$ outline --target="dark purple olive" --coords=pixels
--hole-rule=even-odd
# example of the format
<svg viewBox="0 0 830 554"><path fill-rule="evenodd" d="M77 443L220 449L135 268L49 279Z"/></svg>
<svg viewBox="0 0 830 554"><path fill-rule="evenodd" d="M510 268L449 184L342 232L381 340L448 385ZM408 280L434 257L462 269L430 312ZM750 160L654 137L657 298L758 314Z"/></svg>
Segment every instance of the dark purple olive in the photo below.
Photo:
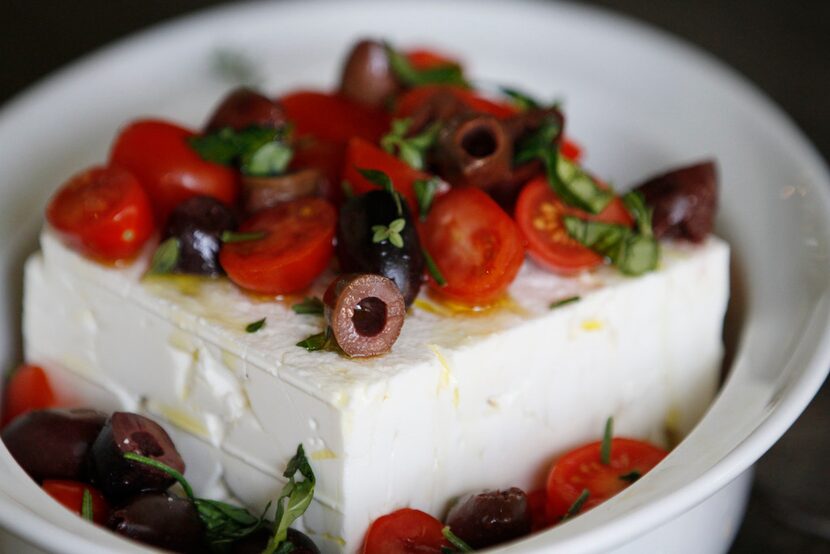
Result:
<svg viewBox="0 0 830 554"><path fill-rule="evenodd" d="M185 553L200 553L208 551L205 541L205 530L198 512L190 500L172 495L165 492L145 492L135 496L119 507L112 511L107 525L117 533L134 540L172 552Z"/></svg>
<svg viewBox="0 0 830 554"><path fill-rule="evenodd" d="M325 317L339 347L350 357L368 357L388 352L399 336L405 318L405 307L403 298L397 286L388 278L375 274L346 274L338 277L327 289L323 298Z"/></svg>
<svg viewBox="0 0 830 554"><path fill-rule="evenodd" d="M702 242L712 230L717 206L718 182L716 165L713 160L675 169L650 179L636 188L644 197L647 205L653 208L653 218L652 222L654 233L657 238L670 237L686 239L695 242Z"/></svg>
<svg viewBox="0 0 830 554"><path fill-rule="evenodd" d="M322 188L324 179L320 171L314 168L306 168L282 175L267 177L259 177L243 176L242 182L243 188L243 209L249 214L268 208L273 207L280 203L308 196L316 195Z"/></svg>
<svg viewBox="0 0 830 554"><path fill-rule="evenodd" d="M250 535L234 543L229 554L261 554L267 545L273 533L272 529L263 527ZM287 531L287 540L295 547L291 550L291 554L320 554L320 551L310 538L302 532L289 528Z"/></svg>
<svg viewBox="0 0 830 554"><path fill-rule="evenodd" d="M342 271L352 273L377 273L392 280L400 290L407 306L411 305L420 290L424 268L424 261L417 231L406 202L401 199L399 204L388 191L377 190L348 199L341 207L338 223L336 252ZM403 219L404 225L399 234L402 242L400 246L396 245L389 239L376 242L373 227L380 226L388 227L396 219Z"/></svg>
<svg viewBox="0 0 830 554"><path fill-rule="evenodd" d="M212 197L204 196L195 196L181 202L172 212L168 219L163 238L175 237L179 243L179 252L174 272L210 276L217 276L224 273L218 260L222 233L236 228L236 219L230 207Z"/></svg>
<svg viewBox="0 0 830 554"><path fill-rule="evenodd" d="M215 132L227 127L238 131L253 126L276 128L282 127L286 122L283 110L276 102L257 92L243 87L231 91L214 110L205 128L206 132Z"/></svg>
<svg viewBox="0 0 830 554"><path fill-rule="evenodd" d="M16 418L1 431L0 436L14 459L33 479L39 482L45 479L62 479L80 481L86 480L86 461L91 446L105 424L106 415L98 411L87 409L51 409L30 412Z"/></svg>
<svg viewBox="0 0 830 554"><path fill-rule="evenodd" d="M484 548L504 543L521 537L530 533L532 521L527 496L521 489L511 488L506 490L496 491L486 491L482 493L468 495L460 499L451 509L445 522L457 536L476 549Z"/></svg>
<svg viewBox="0 0 830 554"><path fill-rule="evenodd" d="M184 474L185 464L166 431L155 422L141 415L123 412L114 412L92 446L91 461L94 483L109 497L122 498L143 491L163 491L174 483L174 479L164 472L141 462L128 460L123 456L127 453L132 453L147 457L164 464Z"/></svg>
<svg viewBox="0 0 830 554"><path fill-rule="evenodd" d="M372 40L362 40L355 45L350 52L344 64L340 84L340 93L350 100L368 107L377 108L383 107L387 99L391 97L398 89L399 85L391 68L385 47L382 43Z"/></svg>
<svg viewBox="0 0 830 554"><path fill-rule="evenodd" d="M513 153L512 142L501 122L491 115L471 114L463 116L456 116L446 123L439 135L436 151L440 174L455 185L468 185L488 190L509 179L511 172Z"/></svg>

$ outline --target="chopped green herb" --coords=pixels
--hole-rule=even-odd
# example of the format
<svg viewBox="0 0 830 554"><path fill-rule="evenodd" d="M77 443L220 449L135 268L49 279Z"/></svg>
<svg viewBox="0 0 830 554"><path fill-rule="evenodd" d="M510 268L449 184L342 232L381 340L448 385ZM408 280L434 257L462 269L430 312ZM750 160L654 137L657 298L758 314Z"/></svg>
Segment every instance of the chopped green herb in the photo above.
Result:
<svg viewBox="0 0 830 554"><path fill-rule="evenodd" d="M562 522L572 518L578 514L584 504L588 499L590 495L588 488L583 489L580 495L569 508L566 513L562 518Z"/></svg>
<svg viewBox="0 0 830 554"><path fill-rule="evenodd" d="M447 282L443 276L434 260L425 248L422 248L422 253L424 257L428 272L439 286L446 286Z"/></svg>
<svg viewBox="0 0 830 554"><path fill-rule="evenodd" d="M397 156L411 167L420 170L424 168L426 154L436 142L441 126L440 122L433 123L420 134L410 137L406 137L412 122L409 118L392 120L391 131L381 139L381 146L387 152Z"/></svg>
<svg viewBox="0 0 830 554"><path fill-rule="evenodd" d="M551 149L544 154L543 158L549 185L565 203L593 214L599 214L614 199L614 194L611 190L601 188L591 176L576 164L559 154L557 150Z"/></svg>
<svg viewBox="0 0 830 554"><path fill-rule="evenodd" d="M520 111L524 111L541 108L541 104L536 100L524 93L515 89L508 87L501 87L500 90Z"/></svg>
<svg viewBox="0 0 830 554"><path fill-rule="evenodd" d="M310 352L315 351L326 350L331 351L336 350L336 342L330 328L328 328L324 331L310 336L296 344L296 346L303 348Z"/></svg>
<svg viewBox="0 0 830 554"><path fill-rule="evenodd" d="M549 309L554 309L573 303L578 302L582 298L579 296L573 296L565 298L553 302L549 305Z"/></svg>
<svg viewBox="0 0 830 554"><path fill-rule="evenodd" d="M159 244L152 258L150 265L149 274L156 275L168 274L174 271L178 263L180 252L180 241L175 237L170 237Z"/></svg>
<svg viewBox="0 0 830 554"><path fill-rule="evenodd" d="M267 233L263 231L244 232L224 231L220 238L223 243L235 243L259 240L265 237Z"/></svg>
<svg viewBox="0 0 830 554"><path fill-rule="evenodd" d="M251 323L245 326L245 331L248 333L254 333L258 331L264 327L266 323L266 317L259 320Z"/></svg>
<svg viewBox="0 0 830 554"><path fill-rule="evenodd" d="M240 167L243 174L253 176L272 176L284 173L290 162L293 156L293 151L291 147L282 142L275 141L264 144L252 152L243 154L241 158L241 163Z"/></svg>
<svg viewBox="0 0 830 554"><path fill-rule="evenodd" d="M239 165L243 174L254 176L271 176L284 173L293 155L293 150L284 142L285 128L278 129L267 127L252 126L238 132L231 128L226 128L214 133L190 137L187 143L205 160L224 165Z"/></svg>
<svg viewBox="0 0 830 554"><path fill-rule="evenodd" d="M646 236L635 233L626 226L596 221L588 221L572 216L565 216L563 220L566 230L570 236L585 246L609 258L613 264L619 268L622 273L633 276L640 275L656 268L659 257L659 243L651 236Z"/></svg>
<svg viewBox="0 0 830 554"><path fill-rule="evenodd" d="M125 459L147 465L163 472L167 474L178 482L181 486L188 498L192 500L195 498L193 490L190 484L180 472L165 464L154 459L131 452L128 452L123 455Z"/></svg>
<svg viewBox="0 0 830 554"><path fill-rule="evenodd" d="M433 84L455 85L465 87L469 86L463 75L462 69L459 65L452 63L424 69L416 69L405 55L397 51L387 43L386 50L391 69L397 78L405 85L411 87Z"/></svg>
<svg viewBox="0 0 830 554"><path fill-rule="evenodd" d="M561 127L559 121L552 117L547 117L536 130L520 140L516 145L513 163L516 165L520 165L536 159L542 159L548 152L552 150L554 141L561 132Z"/></svg>
<svg viewBox="0 0 830 554"><path fill-rule="evenodd" d="M398 248L402 248L404 244L403 238L400 233L405 227L406 221L402 218L398 218L390 222L389 226L379 225L372 226L373 237L372 239L373 243L381 243L386 240Z"/></svg>
<svg viewBox="0 0 830 554"><path fill-rule="evenodd" d="M385 172L374 169L356 168L361 175L373 184L381 187L392 195L396 203L397 212L399 216L403 216L403 211L399 193L398 193L394 187L391 179Z"/></svg>
<svg viewBox="0 0 830 554"><path fill-rule="evenodd" d="M602 464L607 466L610 465L611 460L611 456L613 432L613 417L608 417L605 424L604 432L600 450L600 460Z"/></svg>
<svg viewBox="0 0 830 554"><path fill-rule="evenodd" d="M635 220L640 235L649 238L653 236L652 223L652 209L646 205L643 195L638 191L631 191L622 196L623 203Z"/></svg>
<svg viewBox="0 0 830 554"><path fill-rule="evenodd" d="M437 177L425 180L418 180L414 181L413 186L419 210L419 216L421 220L425 219L431 207L436 192L440 186L441 182Z"/></svg>
<svg viewBox="0 0 830 554"><path fill-rule="evenodd" d="M262 554L273 554L280 552L279 547L286 542L288 527L304 513L312 501L315 487L316 479L304 452L303 445L299 444L295 455L289 462L283 476L289 479L283 488L280 496L276 502L277 506L275 516L274 533ZM304 479L300 481L295 480L295 475L298 471Z"/></svg>
<svg viewBox="0 0 830 554"><path fill-rule="evenodd" d="M254 62L244 52L228 49L221 49L214 52L211 61L212 68L219 77L233 84L238 85L255 86L263 81L262 75L259 72Z"/></svg>
<svg viewBox="0 0 830 554"><path fill-rule="evenodd" d="M463 540L459 537L453 533L449 526L444 526L442 530L443 536L456 548L458 552L473 552L474 550Z"/></svg>
<svg viewBox="0 0 830 554"><path fill-rule="evenodd" d="M292 309L296 314L324 315L324 304L318 297L307 297L302 301L293 305L292 304Z"/></svg>
<svg viewBox="0 0 830 554"><path fill-rule="evenodd" d="M630 472L619 476L619 479L625 481L629 483L633 483L640 479L643 475L638 471L634 470Z"/></svg>
<svg viewBox="0 0 830 554"><path fill-rule="evenodd" d="M84 488L82 499L81 515L83 519L89 521L93 521L94 517L93 509L92 496L90 491L88 488Z"/></svg>

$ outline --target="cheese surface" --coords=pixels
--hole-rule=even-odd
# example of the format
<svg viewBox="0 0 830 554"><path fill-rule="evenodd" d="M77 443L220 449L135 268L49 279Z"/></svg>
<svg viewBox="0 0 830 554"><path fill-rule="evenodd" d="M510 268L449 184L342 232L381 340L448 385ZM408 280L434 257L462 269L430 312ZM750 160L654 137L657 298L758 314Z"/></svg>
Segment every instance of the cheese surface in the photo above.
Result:
<svg viewBox="0 0 830 554"><path fill-rule="evenodd" d="M466 312L438 302L422 292L406 319L402 333L389 354L371 359L348 359L332 352L307 352L295 343L324 329L323 317L294 314L290 306L302 298L265 298L246 294L224 279L185 277L143 277L150 253L126 267L107 267L85 259L65 248L48 228L41 236L42 251L32 256L25 267L24 334L26 359L110 394L118 408L146 411L171 425L175 436L187 435L204 460L191 465L210 466L205 487L221 482L237 498L256 508L277 497L282 481L281 472L299 442L303 444L318 478L315 499L302 524L325 552L354 552L373 518L407 505L442 516L450 499L468 492L512 486L540 487L551 460L568 449L599 438L605 418L614 416L616 433L666 444L686 434L703 414L716 392L722 355L721 330L728 297L729 248L714 236L699 246L664 243L659 270L631 279L608 267L571 278L558 277L526 263L502 304L480 312ZM246 333L245 326L266 317L266 325L256 333ZM550 303L577 295L581 300L553 309ZM328 281L323 277L311 293L319 295Z"/></svg>

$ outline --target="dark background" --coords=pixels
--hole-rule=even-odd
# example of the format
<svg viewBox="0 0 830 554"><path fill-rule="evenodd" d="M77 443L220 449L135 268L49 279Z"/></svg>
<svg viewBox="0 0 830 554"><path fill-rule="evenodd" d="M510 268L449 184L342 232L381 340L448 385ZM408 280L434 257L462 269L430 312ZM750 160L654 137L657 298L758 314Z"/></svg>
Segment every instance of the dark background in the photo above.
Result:
<svg viewBox="0 0 830 554"><path fill-rule="evenodd" d="M745 75L788 112L818 148L826 160L830 157L830 1L803 2L759 0L594 0L586 3L603 6L658 26L709 51ZM830 553L830 385L826 385L794 427L759 463L749 510L732 552L736 554L767 552ZM98 47L153 23L222 2L218 0L4 0L0 29L0 104L54 69Z"/></svg>

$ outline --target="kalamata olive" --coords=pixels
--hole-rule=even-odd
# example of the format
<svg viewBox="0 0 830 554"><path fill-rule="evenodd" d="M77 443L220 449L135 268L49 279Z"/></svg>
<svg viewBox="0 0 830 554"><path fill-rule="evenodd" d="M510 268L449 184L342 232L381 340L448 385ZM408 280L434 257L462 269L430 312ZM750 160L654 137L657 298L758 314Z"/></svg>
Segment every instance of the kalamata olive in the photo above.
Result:
<svg viewBox="0 0 830 554"><path fill-rule="evenodd" d="M455 117L469 115L475 112L455 94L450 89L439 86L435 88L433 93L423 100L408 116L411 121L408 134L412 135L417 134L425 129L434 122L445 122Z"/></svg>
<svg viewBox="0 0 830 554"><path fill-rule="evenodd" d="M267 545L273 533L272 529L268 527L261 527L260 529L244 538L234 543L229 554L261 554ZM295 547L291 550L291 554L320 554L320 551L310 538L303 533L290 527L287 531L287 540Z"/></svg>
<svg viewBox="0 0 830 554"><path fill-rule="evenodd" d="M485 189L489 189L509 179L512 165L513 147L510 138L499 120L492 116L478 114L474 115L457 116L448 121L440 132L436 151L438 155L437 161L441 175L455 185L470 185Z"/></svg>
<svg viewBox="0 0 830 554"><path fill-rule="evenodd" d="M212 114L205 128L206 132L218 131L224 128L231 128L235 130L241 130L251 126L257 126L273 128L282 127L286 122L283 110L276 102L257 92L248 88L242 87L233 90L221 101Z"/></svg>
<svg viewBox="0 0 830 554"><path fill-rule="evenodd" d="M108 524L113 531L134 540L170 551L182 553L200 553L208 551L205 542L205 530L197 510L190 500L172 495L166 492L145 492L134 496L111 513Z"/></svg>
<svg viewBox="0 0 830 554"><path fill-rule="evenodd" d="M209 196L194 196L180 203L172 212L167 221L164 238L175 237L179 242L179 254L174 272L211 276L224 274L218 259L221 243L221 236L224 231L236 229L236 219L230 207Z"/></svg>
<svg viewBox="0 0 830 554"><path fill-rule="evenodd" d="M424 268L424 260L417 231L405 201L396 202L393 196L387 191L377 190L347 200L341 207L337 230L337 241L336 252L342 270L346 272L359 273L376 273L391 279L399 288L408 307L413 302L421 287ZM397 219L403 219L404 226L399 233L402 242L402 246L397 246L389 239L378 242L374 242L375 234L373 227L380 226L387 227Z"/></svg>
<svg viewBox="0 0 830 554"><path fill-rule="evenodd" d="M155 422L141 415L123 412L114 412L92 446L91 461L94 482L107 496L122 498L141 491L167 489L175 481L167 473L143 463L129 460L123 456L127 453L133 453L153 459L183 473L185 464L166 431Z"/></svg>
<svg viewBox="0 0 830 554"><path fill-rule="evenodd" d="M653 230L656 238L671 237L687 239L693 242L702 242L713 228L717 204L718 185L717 180L717 170L714 161L709 160L692 165L675 169L650 179L636 188L644 197L647 205L653 208Z"/></svg>
<svg viewBox="0 0 830 554"><path fill-rule="evenodd" d="M312 196L318 193L324 185L322 173L317 168L308 168L295 171L287 174L269 177L258 177L244 176L242 180L243 188L243 207L246 212L251 214L264 209L272 207L280 203L307 196Z"/></svg>
<svg viewBox="0 0 830 554"><path fill-rule="evenodd" d="M526 493L516 487L505 490L484 492L463 497L451 508L446 519L446 523L456 535L474 548L479 549L504 543L521 537L530 533L532 520Z"/></svg>
<svg viewBox="0 0 830 554"><path fill-rule="evenodd" d="M364 357L378 355L388 352L400 334L405 315L405 307L403 298L399 289L390 279L376 274L344 274L335 279L326 291L323 298L325 317L340 348L350 357Z"/></svg>
<svg viewBox="0 0 830 554"><path fill-rule="evenodd" d="M350 52L344 64L340 84L340 93L345 97L357 103L370 107L383 107L386 100L398 90L399 85L391 68L385 47L382 43L372 40L362 40L355 45Z"/></svg>
<svg viewBox="0 0 830 554"><path fill-rule="evenodd" d="M98 411L87 409L50 409L30 412L18 417L2 430L0 436L14 459L34 480L55 479L82 481L87 478L86 461L90 448L106 422L106 415Z"/></svg>

